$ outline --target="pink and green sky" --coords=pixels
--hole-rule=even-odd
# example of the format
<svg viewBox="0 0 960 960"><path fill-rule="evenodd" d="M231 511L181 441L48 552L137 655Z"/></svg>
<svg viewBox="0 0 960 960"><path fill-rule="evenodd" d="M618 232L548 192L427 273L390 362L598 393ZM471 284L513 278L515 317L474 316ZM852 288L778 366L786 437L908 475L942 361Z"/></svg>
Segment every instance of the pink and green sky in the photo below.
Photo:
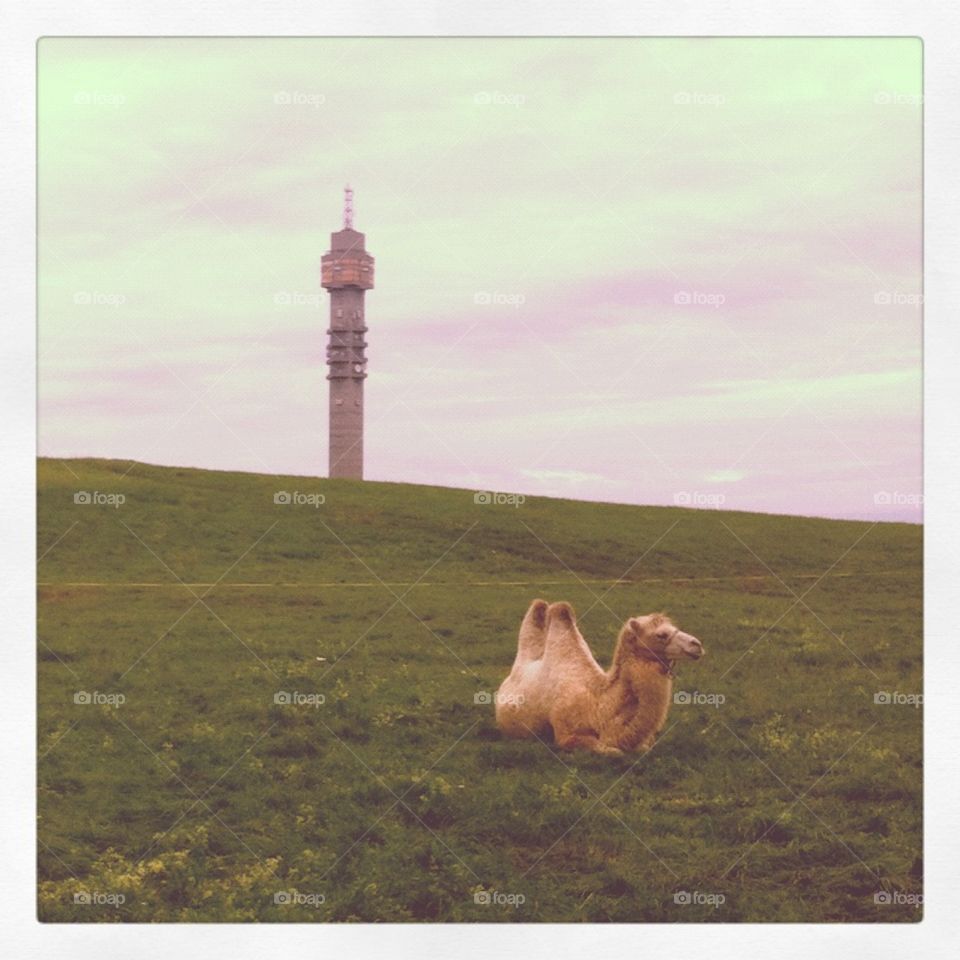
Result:
<svg viewBox="0 0 960 960"><path fill-rule="evenodd" d="M161 464L324 476L327 462L326 296L319 286L319 259L340 223L343 185L355 188L356 223L377 261L377 285L367 296L366 478L583 499L889 520L921 520L922 46L917 39L544 39L86 40L53 38L39 44L39 449L42 456L131 458Z"/></svg>

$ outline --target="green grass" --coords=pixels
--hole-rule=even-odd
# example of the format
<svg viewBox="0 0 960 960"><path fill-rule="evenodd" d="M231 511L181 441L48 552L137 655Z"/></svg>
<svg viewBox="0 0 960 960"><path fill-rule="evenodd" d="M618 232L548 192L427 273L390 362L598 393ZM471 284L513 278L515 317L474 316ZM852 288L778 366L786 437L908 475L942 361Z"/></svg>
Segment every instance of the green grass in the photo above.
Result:
<svg viewBox="0 0 960 960"><path fill-rule="evenodd" d="M906 899L921 892L922 709L873 702L878 691L918 694L922 688L922 530L915 526L529 499L519 507L474 504L473 492L429 487L232 474L93 460L39 461L39 916L44 921L916 921L922 911L910 903L875 904L876 891ZM675 704L657 748L643 758L615 759L558 753L546 743L503 741L480 694L494 691L512 663L519 619L536 596L572 601L599 660L608 661L618 627L627 616L664 609L706 644L707 658L680 667L674 690L723 695L723 704ZM322 507L273 504L277 490L324 494ZM124 494L122 507L73 503L78 490ZM321 706L275 704L277 690L325 696ZM77 691L125 697L121 705L74 703ZM680 891L724 898L722 903L675 903ZM476 904L480 891L496 891L523 902ZM75 894L122 898L124 902L74 903ZM279 891L296 891L305 903L274 903Z"/></svg>

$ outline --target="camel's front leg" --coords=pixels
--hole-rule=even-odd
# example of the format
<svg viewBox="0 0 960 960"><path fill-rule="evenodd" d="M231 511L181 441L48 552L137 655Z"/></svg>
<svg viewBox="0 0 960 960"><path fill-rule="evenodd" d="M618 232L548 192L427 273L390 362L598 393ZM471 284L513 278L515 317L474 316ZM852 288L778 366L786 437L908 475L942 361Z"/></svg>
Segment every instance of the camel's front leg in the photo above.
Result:
<svg viewBox="0 0 960 960"><path fill-rule="evenodd" d="M624 752L617 747L605 743L592 731L577 731L564 728L561 723L560 728L554 727L554 736L557 744L562 750L572 751L578 749L585 749L598 754L610 756L622 756Z"/></svg>

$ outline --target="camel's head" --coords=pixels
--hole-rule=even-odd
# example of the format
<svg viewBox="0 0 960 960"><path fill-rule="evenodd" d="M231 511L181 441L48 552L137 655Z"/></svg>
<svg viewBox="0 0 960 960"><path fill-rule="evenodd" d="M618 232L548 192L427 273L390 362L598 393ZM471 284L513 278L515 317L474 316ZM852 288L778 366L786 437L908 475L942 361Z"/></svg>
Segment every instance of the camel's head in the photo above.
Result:
<svg viewBox="0 0 960 960"><path fill-rule="evenodd" d="M696 637L680 631L665 614L653 614L647 616L631 618L624 627L624 638L629 644L629 649L639 658L661 661L672 661L682 659L699 660L705 653L702 643Z"/></svg>

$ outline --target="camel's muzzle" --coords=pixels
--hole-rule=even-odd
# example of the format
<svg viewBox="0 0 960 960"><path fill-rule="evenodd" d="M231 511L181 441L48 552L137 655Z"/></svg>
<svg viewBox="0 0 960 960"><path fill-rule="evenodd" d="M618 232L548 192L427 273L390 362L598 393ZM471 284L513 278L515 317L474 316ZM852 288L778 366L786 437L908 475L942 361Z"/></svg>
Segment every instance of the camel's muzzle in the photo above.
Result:
<svg viewBox="0 0 960 960"><path fill-rule="evenodd" d="M682 658L698 660L705 655L703 644L694 636L678 631L671 640L667 652L672 659L678 659Z"/></svg>

